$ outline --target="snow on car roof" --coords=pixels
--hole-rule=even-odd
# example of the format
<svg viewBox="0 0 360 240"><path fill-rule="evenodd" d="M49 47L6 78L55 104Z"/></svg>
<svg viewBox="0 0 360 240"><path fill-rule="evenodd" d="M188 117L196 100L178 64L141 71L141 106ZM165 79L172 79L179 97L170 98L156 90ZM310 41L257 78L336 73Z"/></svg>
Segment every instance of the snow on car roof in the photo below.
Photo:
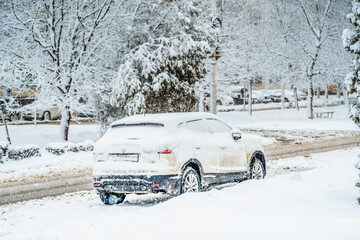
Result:
<svg viewBox="0 0 360 240"><path fill-rule="evenodd" d="M198 112L183 112L181 113L167 113L153 114L149 114L135 115L118 120L112 123L111 126L117 125L120 124L128 124L145 123L143 122L150 123L158 123L162 124L167 127L177 127L179 123L181 123L187 121L206 118L213 118L220 119L215 115L210 113Z"/></svg>

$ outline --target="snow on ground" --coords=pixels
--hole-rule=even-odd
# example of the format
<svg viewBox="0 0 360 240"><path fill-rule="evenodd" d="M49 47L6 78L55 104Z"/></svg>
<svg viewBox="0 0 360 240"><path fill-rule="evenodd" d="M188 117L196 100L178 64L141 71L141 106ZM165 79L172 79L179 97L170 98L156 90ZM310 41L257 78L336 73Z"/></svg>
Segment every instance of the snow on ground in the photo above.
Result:
<svg viewBox="0 0 360 240"><path fill-rule="evenodd" d="M260 181L246 181L232 187L200 193L184 195L170 199L162 195L153 195L129 196L124 204L116 206L104 206L93 191L76 193L8 205L0 207L0 239L112 239L116 238L131 239L236 239L244 238L255 239L360 239L360 206L355 202L359 191L354 186L358 172L354 166L358 160L359 148L350 150L340 150L327 153L314 154L309 157L298 157L270 163L272 167L292 166L316 168L311 170L270 177Z"/></svg>
<svg viewBox="0 0 360 240"><path fill-rule="evenodd" d="M37 126L33 125L10 125L8 126L11 139L13 145L18 146L18 145L33 144L39 145L41 147L45 146L47 143L56 142L61 142L60 133L59 135L60 125L42 124L38 124ZM86 124L82 125L78 124L73 124L70 126L69 137L69 141L75 143L82 142L86 140L90 140L94 141L98 140L100 134L99 125L93 124ZM5 129L3 126L0 126L0 142L6 142L6 138Z"/></svg>
<svg viewBox="0 0 360 240"><path fill-rule="evenodd" d="M60 156L58 156L48 153L43 149L41 157L35 157L14 161L7 161L3 164L0 164L0 181L13 181L24 178L31 175L42 175L52 173L60 172L66 170L79 170L87 168L92 168L93 164L93 156L92 152L80 152L76 153L70 152Z"/></svg>
<svg viewBox="0 0 360 240"><path fill-rule="evenodd" d="M307 118L307 109L301 108L298 112L296 109L274 110L258 111L254 111L251 116L246 112L220 112L218 115L226 120L229 124L243 128L268 129L295 130L299 129L320 130L357 130L359 129L353 121L348 116L347 109L343 106L329 107L328 110L335 111L333 118L316 118L312 120Z"/></svg>

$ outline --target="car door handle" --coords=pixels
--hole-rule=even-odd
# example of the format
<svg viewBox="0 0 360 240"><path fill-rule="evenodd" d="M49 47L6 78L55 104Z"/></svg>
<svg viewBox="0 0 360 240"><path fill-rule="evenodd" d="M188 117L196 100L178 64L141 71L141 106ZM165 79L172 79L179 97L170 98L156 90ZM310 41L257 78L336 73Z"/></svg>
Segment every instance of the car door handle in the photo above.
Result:
<svg viewBox="0 0 360 240"><path fill-rule="evenodd" d="M196 146L195 149L197 149L197 150L201 148L198 146Z"/></svg>
<svg viewBox="0 0 360 240"><path fill-rule="evenodd" d="M221 149L226 149L228 147L224 146L220 146Z"/></svg>

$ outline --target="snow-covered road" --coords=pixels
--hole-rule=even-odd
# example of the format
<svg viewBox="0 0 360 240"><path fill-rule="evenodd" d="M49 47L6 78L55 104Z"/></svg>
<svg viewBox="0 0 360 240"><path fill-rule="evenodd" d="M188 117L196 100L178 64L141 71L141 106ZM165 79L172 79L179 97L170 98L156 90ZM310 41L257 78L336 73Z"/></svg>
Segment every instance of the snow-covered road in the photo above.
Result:
<svg viewBox="0 0 360 240"><path fill-rule="evenodd" d="M116 206L104 206L93 191L68 194L4 206L0 206L0 239L111 239L115 238L130 239L238 239L242 238L263 239L360 239L360 206L355 202L359 192L354 186L358 172L354 166L358 159L359 149L352 149L316 154L306 157L299 157L271 162L268 167L278 169L296 168L313 169L308 171L294 172L267 178L261 181L246 181L232 187L195 194L187 194L170 199L162 195L129 196L124 204Z"/></svg>

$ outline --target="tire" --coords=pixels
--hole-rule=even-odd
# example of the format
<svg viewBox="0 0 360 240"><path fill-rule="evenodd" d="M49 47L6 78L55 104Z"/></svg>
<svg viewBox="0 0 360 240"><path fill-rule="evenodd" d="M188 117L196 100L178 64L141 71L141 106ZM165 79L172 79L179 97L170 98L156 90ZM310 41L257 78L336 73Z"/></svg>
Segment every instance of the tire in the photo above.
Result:
<svg viewBox="0 0 360 240"><path fill-rule="evenodd" d="M255 158L255 160L251 163L249 171L249 179L254 179L259 180L264 178L265 176L265 171L263 163L257 158Z"/></svg>
<svg viewBox="0 0 360 240"><path fill-rule="evenodd" d="M284 102L289 102L289 100L290 99L286 98L285 97Z"/></svg>
<svg viewBox="0 0 360 240"><path fill-rule="evenodd" d="M183 173L181 183L181 187L180 194L186 193L189 192L200 192L201 188L201 185L200 178L197 172L191 167L187 167Z"/></svg>
<svg viewBox="0 0 360 240"><path fill-rule="evenodd" d="M48 121L52 120L51 119L51 115L49 111L45 111L47 112L44 112L43 116L43 120Z"/></svg>
<svg viewBox="0 0 360 240"><path fill-rule="evenodd" d="M110 194L105 192L101 192L100 194L100 198L102 202L106 205L113 205L121 203L125 200L126 195L124 194Z"/></svg>
<svg viewBox="0 0 360 240"><path fill-rule="evenodd" d="M100 194L100 198L102 202L106 205L110 205L109 200L109 194L105 192L101 192Z"/></svg>
<svg viewBox="0 0 360 240"><path fill-rule="evenodd" d="M14 114L10 115L10 120L11 122L18 121L19 120L19 116L17 114Z"/></svg>

